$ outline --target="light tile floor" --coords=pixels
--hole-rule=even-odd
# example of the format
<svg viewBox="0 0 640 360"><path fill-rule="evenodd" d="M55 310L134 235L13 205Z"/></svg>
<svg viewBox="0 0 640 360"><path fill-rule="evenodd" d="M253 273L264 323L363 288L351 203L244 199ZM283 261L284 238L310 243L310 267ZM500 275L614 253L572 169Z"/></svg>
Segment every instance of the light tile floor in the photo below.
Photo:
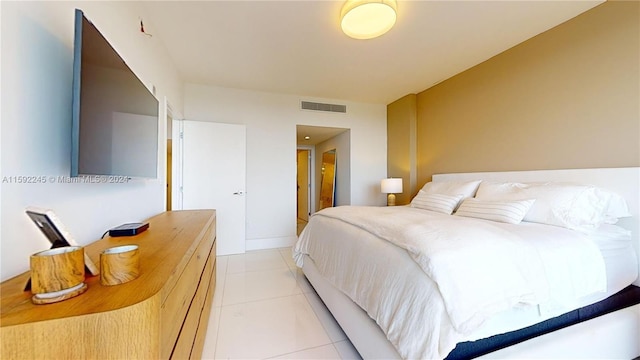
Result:
<svg viewBox="0 0 640 360"><path fill-rule="evenodd" d="M219 256L217 260L217 281L213 304L203 352L203 359L361 359L359 355L337 323L291 258L291 248L249 252L241 255Z"/></svg>

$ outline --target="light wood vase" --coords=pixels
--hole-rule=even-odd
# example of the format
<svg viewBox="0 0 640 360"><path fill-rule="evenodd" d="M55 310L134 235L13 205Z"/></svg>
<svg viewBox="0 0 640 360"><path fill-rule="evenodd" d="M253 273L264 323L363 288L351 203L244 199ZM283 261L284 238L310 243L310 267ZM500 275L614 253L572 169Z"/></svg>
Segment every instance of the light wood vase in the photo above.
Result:
<svg viewBox="0 0 640 360"><path fill-rule="evenodd" d="M31 300L35 304L43 304L54 303L74 297L81 294L86 291L87 286L84 282L85 278L84 267L84 248L79 246L66 246L47 250L33 254L30 258L31 278L31 290L34 295Z"/></svg>
<svg viewBox="0 0 640 360"><path fill-rule="evenodd" d="M122 246L114 247L104 250L100 256L101 271L100 269L101 276L100 280L101 284L109 286L122 284L128 282L137 278L140 274L139 257L139 249L137 245L126 245Z"/></svg>

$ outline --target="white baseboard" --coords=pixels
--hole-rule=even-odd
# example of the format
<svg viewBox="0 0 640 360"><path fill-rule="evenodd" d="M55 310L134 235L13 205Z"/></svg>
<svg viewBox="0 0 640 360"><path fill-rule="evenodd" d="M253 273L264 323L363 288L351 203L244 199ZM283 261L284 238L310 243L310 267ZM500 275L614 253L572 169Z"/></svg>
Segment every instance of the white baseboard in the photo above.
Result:
<svg viewBox="0 0 640 360"><path fill-rule="evenodd" d="M259 250L279 248L288 247L293 246L297 240L297 236L288 236L284 237L267 238L257 239L246 239L246 251Z"/></svg>

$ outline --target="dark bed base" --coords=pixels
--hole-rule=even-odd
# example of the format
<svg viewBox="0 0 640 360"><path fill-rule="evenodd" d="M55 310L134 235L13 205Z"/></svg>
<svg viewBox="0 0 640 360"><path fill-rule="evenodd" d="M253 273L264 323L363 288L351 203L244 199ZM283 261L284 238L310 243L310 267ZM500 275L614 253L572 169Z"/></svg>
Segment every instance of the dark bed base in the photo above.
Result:
<svg viewBox="0 0 640 360"><path fill-rule="evenodd" d="M601 301L531 326L526 328L507 333L494 336L476 341L459 343L456 347L446 358L448 360L468 359L480 356L530 339L545 334L612 312L640 303L640 288L636 286L631 285L615 294Z"/></svg>

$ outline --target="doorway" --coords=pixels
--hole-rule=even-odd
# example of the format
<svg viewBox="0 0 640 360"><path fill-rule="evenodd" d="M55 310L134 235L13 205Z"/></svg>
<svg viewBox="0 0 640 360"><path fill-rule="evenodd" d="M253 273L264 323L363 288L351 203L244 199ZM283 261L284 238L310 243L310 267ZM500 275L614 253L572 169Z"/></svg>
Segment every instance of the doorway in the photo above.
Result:
<svg viewBox="0 0 640 360"><path fill-rule="evenodd" d="M340 128L306 125L296 125L296 154L297 172L296 176L297 212L297 233L300 234L310 216L319 210L321 177L322 171L321 167L322 161L320 157L323 153L333 149L338 161L335 165L336 173L334 192L335 196L332 202L336 205L350 205L350 130L346 128ZM307 169L305 172L303 163L305 160L301 154L300 150L307 150ZM305 209L305 199L301 199L301 195L305 196L304 187L307 183L306 213ZM307 182L298 178L305 173L308 177Z"/></svg>

